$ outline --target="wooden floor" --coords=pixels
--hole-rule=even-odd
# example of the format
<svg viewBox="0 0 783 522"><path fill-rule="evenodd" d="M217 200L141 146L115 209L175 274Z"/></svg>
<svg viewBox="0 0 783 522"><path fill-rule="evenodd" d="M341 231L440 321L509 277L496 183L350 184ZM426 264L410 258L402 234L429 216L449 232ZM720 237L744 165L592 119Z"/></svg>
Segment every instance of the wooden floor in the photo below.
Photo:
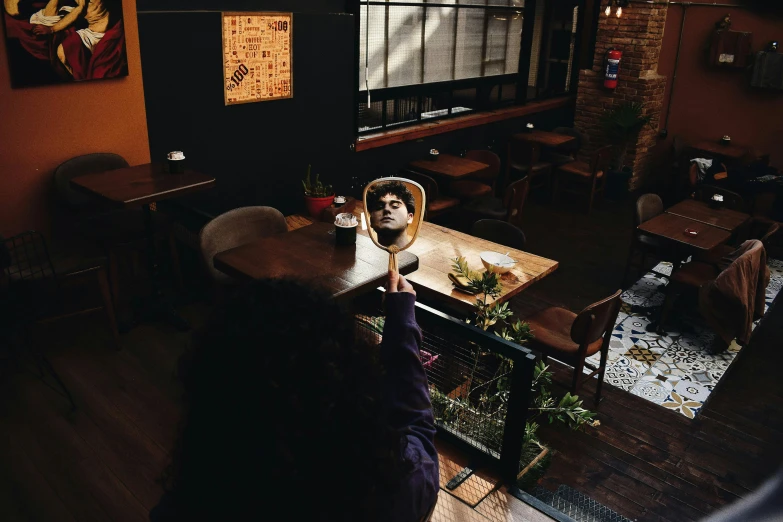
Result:
<svg viewBox="0 0 783 522"><path fill-rule="evenodd" d="M540 436L557 451L543 485L553 490L560 484L567 484L631 519L663 521L697 520L726 504L745 496L776 471L783 458L783 388L780 384L780 370L783 359L781 344L783 337L783 306L779 300L756 331L750 344L742 350L698 416L693 420L610 386L605 386L604 398L599 407L601 427L577 433L545 426ZM556 380L567 383L571 372L556 372Z"/></svg>

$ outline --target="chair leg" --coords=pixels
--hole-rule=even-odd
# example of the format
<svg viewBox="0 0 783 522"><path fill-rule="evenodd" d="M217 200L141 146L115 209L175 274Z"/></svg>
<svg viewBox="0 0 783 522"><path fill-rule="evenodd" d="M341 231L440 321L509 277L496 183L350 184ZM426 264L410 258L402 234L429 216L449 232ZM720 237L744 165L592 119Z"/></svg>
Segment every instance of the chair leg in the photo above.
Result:
<svg viewBox="0 0 783 522"><path fill-rule="evenodd" d="M120 302L119 298L120 294L119 272L118 261L118 257L115 249L110 248L107 255L108 259L108 270L109 272L108 277L110 284L112 298L115 307L119 306Z"/></svg>
<svg viewBox="0 0 783 522"><path fill-rule="evenodd" d="M107 315L115 346L118 351L121 347L114 306L110 289L109 281L105 269L101 268L96 273L103 300L104 309Z"/></svg>
<svg viewBox="0 0 783 522"><path fill-rule="evenodd" d="M663 327L668 318L673 307L681 292L676 288L670 288L666 293L665 299L661 309L660 317L656 331L660 335L666 334ZM676 284L672 280L669 284L670 287Z"/></svg>
<svg viewBox="0 0 783 522"><path fill-rule="evenodd" d="M594 403L596 407L597 407L601 400L602 384L603 384L606 367L608 356L608 347L606 350L602 349L601 354L601 358L598 375L598 381L596 385L596 392L594 398Z"/></svg>
<svg viewBox="0 0 783 522"><path fill-rule="evenodd" d="M571 395L576 395L579 387L579 383L583 373L584 367L584 359L580 359L574 368L574 373L572 381L571 391Z"/></svg>
<svg viewBox="0 0 783 522"><path fill-rule="evenodd" d="M552 172L552 204L559 202L559 177L556 172Z"/></svg>
<svg viewBox="0 0 783 522"><path fill-rule="evenodd" d="M178 290L183 291L184 287L179 256L179 250L176 239L173 234L169 234L169 243L171 267L172 275Z"/></svg>
<svg viewBox="0 0 783 522"><path fill-rule="evenodd" d="M41 376L42 382L45 377L45 372L51 375L66 396L71 406L72 411L76 410L76 406L72 396L69 390L64 383L59 375L49 361L43 352L37 349L31 337L30 328L26 328L26 341L29 351L37 366Z"/></svg>

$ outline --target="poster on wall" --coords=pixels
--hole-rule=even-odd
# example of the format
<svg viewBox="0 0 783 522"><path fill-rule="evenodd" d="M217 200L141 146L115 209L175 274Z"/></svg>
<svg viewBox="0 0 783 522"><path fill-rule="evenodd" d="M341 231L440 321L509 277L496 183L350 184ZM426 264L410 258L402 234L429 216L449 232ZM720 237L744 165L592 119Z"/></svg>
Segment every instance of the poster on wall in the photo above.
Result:
<svg viewBox="0 0 783 522"><path fill-rule="evenodd" d="M122 0L4 0L3 15L10 76L13 87L23 87L128 76L128 68L123 21Z"/></svg>
<svg viewBox="0 0 783 522"><path fill-rule="evenodd" d="M223 13L222 19L224 60L224 92L225 104L229 105L289 98L293 98L292 71L292 47L293 13L251 12L253 13Z"/></svg>

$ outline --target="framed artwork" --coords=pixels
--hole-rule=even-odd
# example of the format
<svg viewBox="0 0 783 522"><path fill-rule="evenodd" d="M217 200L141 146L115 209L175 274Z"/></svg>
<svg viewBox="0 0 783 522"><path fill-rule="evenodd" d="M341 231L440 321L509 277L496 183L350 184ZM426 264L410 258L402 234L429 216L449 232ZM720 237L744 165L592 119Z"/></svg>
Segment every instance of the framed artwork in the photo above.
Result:
<svg viewBox="0 0 783 522"><path fill-rule="evenodd" d="M121 0L20 0L3 0L3 16L11 82L13 87L22 87L128 76L128 69Z"/></svg>
<svg viewBox="0 0 783 522"><path fill-rule="evenodd" d="M293 94L292 67L293 13L256 12L238 13L225 12L222 17L224 67L224 98L227 105L292 98Z"/></svg>

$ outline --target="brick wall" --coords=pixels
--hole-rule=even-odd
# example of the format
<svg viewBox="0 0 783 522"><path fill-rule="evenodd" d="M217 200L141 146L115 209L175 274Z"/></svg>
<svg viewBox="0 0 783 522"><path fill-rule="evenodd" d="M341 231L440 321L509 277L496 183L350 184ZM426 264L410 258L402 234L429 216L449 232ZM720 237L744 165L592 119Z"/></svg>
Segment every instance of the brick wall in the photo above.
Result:
<svg viewBox="0 0 783 522"><path fill-rule="evenodd" d="M575 118L575 127L588 135L590 143L583 151L586 156L607 143L600 126L600 116L612 107L627 101L642 103L643 113L652 116L651 126L645 126L634 143L629 144L624 164L633 170L634 176L630 183L631 189L638 187L648 174L652 161L651 150L655 143L666 83L666 77L658 75L657 70L667 12L667 4L652 4L632 3L624 9L622 17L618 19L615 15L614 8L608 18L603 12L606 2L602 2L601 12L599 17L593 68L580 71ZM607 50L614 47L623 53L616 90L611 90L603 88L604 72L604 58Z"/></svg>

